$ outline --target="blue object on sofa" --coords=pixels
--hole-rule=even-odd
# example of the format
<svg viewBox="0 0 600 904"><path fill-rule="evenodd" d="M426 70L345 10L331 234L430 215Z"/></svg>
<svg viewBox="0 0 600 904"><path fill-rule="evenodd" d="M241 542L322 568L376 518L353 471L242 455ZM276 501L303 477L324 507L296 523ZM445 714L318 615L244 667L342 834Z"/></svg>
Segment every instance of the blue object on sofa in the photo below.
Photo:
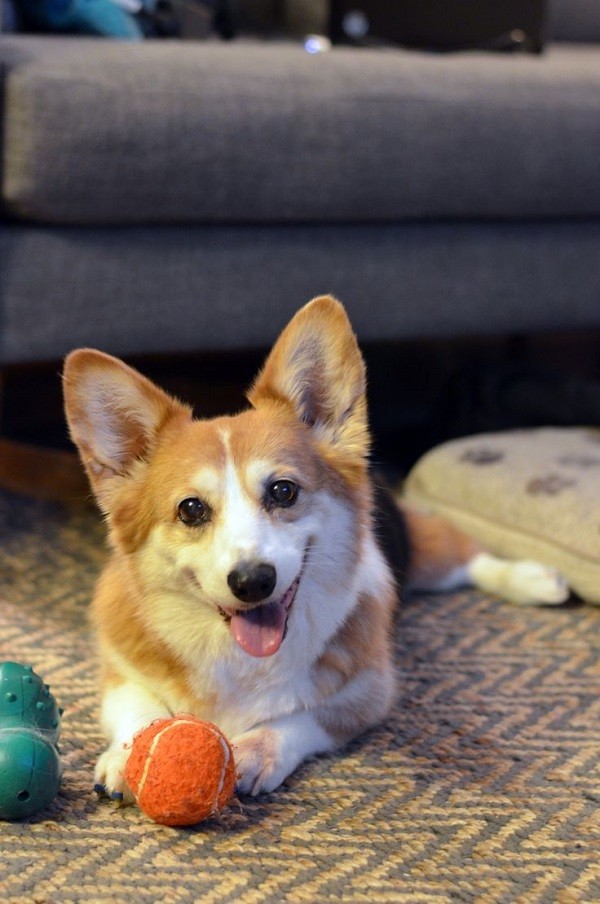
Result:
<svg viewBox="0 0 600 904"><path fill-rule="evenodd" d="M117 38L127 40L141 40L143 35L135 17L114 0L19 0L22 12L29 25L47 32L67 32Z"/></svg>
<svg viewBox="0 0 600 904"><path fill-rule="evenodd" d="M20 21L17 7L14 0L0 0L0 33L9 33L18 31L20 28Z"/></svg>

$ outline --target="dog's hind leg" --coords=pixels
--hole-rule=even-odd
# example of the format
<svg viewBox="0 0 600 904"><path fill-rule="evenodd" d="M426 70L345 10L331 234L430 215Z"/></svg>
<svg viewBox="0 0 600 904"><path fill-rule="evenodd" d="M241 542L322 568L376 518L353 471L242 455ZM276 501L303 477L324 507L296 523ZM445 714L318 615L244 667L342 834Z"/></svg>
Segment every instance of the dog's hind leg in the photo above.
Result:
<svg viewBox="0 0 600 904"><path fill-rule="evenodd" d="M474 586L520 605L559 604L569 598L568 584L555 569L535 561L502 559L489 553L478 543L443 518L432 514L427 514L402 506L406 521L411 551L407 585L408 590L447 591L467 586Z"/></svg>
<svg viewBox="0 0 600 904"><path fill-rule="evenodd" d="M525 605L547 604L556 605L565 602L571 593L566 581L556 569L533 560L505 560L483 551L475 556L467 565L473 585L487 592L498 594L516 604Z"/></svg>

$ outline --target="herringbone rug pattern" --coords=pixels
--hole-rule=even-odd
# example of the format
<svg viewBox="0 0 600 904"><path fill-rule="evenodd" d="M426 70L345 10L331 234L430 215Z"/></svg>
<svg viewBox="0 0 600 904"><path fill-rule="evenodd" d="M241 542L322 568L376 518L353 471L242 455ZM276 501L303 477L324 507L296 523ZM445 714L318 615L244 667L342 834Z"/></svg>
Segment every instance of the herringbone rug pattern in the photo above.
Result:
<svg viewBox="0 0 600 904"><path fill-rule="evenodd" d="M103 743L97 727L94 649L86 624L87 600L105 554L101 520L91 511L73 511L0 493L0 658L33 663L65 709L61 745L65 773L60 794L47 812L24 823L0 823L0 899L5 902L224 902L498 902L600 902L600 609L576 604L559 609L517 609L472 592L414 600L404 607L398 627L398 655L403 695L390 720L342 754L306 763L279 792L239 803L218 819L191 830L156 826L135 809L118 809L91 793L93 763Z"/></svg>

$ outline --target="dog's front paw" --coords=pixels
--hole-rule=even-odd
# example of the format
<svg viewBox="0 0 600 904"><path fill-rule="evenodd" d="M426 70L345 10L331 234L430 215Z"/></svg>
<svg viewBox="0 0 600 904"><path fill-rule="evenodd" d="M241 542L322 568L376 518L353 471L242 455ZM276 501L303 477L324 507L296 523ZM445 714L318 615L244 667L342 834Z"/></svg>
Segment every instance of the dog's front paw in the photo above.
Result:
<svg viewBox="0 0 600 904"><path fill-rule="evenodd" d="M95 772L95 787L96 791L124 804L133 804L135 799L125 780L124 773L131 748L122 745L118 747L110 747L99 757Z"/></svg>
<svg viewBox="0 0 600 904"><path fill-rule="evenodd" d="M282 762L278 732L274 729L264 726L242 734L232 740L237 770L239 775L237 786L240 793L254 795L275 790L284 780L291 770Z"/></svg>

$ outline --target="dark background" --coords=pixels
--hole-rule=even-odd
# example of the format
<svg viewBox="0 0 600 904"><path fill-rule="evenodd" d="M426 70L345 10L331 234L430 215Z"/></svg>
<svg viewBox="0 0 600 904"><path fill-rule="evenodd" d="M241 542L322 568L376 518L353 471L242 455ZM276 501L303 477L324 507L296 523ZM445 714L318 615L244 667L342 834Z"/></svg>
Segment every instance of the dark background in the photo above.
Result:
<svg viewBox="0 0 600 904"><path fill-rule="evenodd" d="M547 425L600 425L600 331L565 334L445 341L416 341L362 346L368 367L371 423L375 440L372 458L398 476L406 472L421 454L433 446L448 439L486 431ZM198 417L234 413L245 406L244 389L251 383L267 352L268 348L235 353L156 356L127 359L130 363L172 393L194 406ZM61 362L6 367L2 372L3 396L0 436L53 449L72 449L64 423L61 394Z"/></svg>

